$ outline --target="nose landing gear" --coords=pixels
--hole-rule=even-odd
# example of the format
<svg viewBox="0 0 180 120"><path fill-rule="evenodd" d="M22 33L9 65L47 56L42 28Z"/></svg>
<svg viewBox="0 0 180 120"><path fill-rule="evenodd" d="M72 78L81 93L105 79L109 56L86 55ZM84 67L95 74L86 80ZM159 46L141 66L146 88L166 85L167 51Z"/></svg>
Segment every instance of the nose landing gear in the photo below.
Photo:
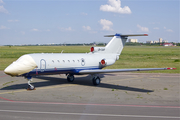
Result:
<svg viewBox="0 0 180 120"><path fill-rule="evenodd" d="M29 83L32 81L32 77L30 76L26 77L26 78L28 81L28 86L27 90L35 90L35 87L31 84Z"/></svg>

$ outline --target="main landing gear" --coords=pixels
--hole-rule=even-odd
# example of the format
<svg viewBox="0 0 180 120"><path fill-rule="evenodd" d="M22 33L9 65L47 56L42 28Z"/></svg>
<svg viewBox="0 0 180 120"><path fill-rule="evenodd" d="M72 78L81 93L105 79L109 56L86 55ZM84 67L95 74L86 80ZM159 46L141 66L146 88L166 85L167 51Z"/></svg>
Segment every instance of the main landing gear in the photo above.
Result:
<svg viewBox="0 0 180 120"><path fill-rule="evenodd" d="M93 74L92 79L92 81L95 86L99 85L101 81L100 77L98 76L94 76Z"/></svg>
<svg viewBox="0 0 180 120"><path fill-rule="evenodd" d="M26 78L28 81L28 86L27 90L35 90L35 87L31 84L29 83L32 81L32 77L30 76L26 77Z"/></svg>
<svg viewBox="0 0 180 120"><path fill-rule="evenodd" d="M101 81L100 77L96 75L93 75L91 76L92 78L91 77L93 85L97 86L98 85L99 85ZM69 82L73 82L75 78L74 79L74 75L70 74L68 74L67 77L67 81Z"/></svg>
<svg viewBox="0 0 180 120"><path fill-rule="evenodd" d="M67 77L67 81L69 82L73 82L74 80L74 75L68 74Z"/></svg>

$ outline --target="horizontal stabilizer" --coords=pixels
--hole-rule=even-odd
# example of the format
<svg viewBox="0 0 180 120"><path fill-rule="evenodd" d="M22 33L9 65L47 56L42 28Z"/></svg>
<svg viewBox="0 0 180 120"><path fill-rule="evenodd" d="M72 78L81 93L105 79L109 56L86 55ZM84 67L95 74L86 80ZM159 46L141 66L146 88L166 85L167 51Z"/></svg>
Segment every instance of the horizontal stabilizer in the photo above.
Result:
<svg viewBox="0 0 180 120"><path fill-rule="evenodd" d="M83 70L78 72L81 74L91 74L102 73L106 73L121 72L125 72L140 71L146 71L161 70L168 70L177 69L175 68L141 68L139 69L106 69L92 70Z"/></svg>
<svg viewBox="0 0 180 120"><path fill-rule="evenodd" d="M148 34L129 34L125 35L121 34L117 34L113 35L106 35L103 37L112 37L117 36L126 37L139 36L148 36Z"/></svg>

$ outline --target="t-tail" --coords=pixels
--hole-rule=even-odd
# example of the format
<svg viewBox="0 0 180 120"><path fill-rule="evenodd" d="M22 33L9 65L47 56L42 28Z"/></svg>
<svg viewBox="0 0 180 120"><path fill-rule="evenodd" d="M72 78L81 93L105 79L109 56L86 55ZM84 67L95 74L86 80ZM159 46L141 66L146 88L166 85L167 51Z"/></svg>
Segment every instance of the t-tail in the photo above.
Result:
<svg viewBox="0 0 180 120"><path fill-rule="evenodd" d="M103 53L108 54L115 54L120 55L122 51L127 39L129 38L127 37L136 36L148 36L148 34L130 34L126 35L120 34L116 34L114 35L107 35L104 37L113 37L109 43L104 47L93 47L91 48L91 52Z"/></svg>

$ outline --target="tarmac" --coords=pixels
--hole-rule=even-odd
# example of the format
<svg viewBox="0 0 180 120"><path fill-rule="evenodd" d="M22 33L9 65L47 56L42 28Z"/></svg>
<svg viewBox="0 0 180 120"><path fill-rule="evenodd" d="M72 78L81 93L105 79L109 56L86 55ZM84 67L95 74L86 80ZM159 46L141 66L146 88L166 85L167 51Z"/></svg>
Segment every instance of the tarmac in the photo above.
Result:
<svg viewBox="0 0 180 120"><path fill-rule="evenodd" d="M98 86L94 86L90 80L91 76L89 75L75 76L75 81L72 83L67 82L65 75L56 75L40 76L33 78L32 84L36 87L36 90L28 91L26 90L27 86L27 80L22 77L11 77L3 73L3 71L0 71L0 120L7 120L11 119L18 120L32 119L45 120L57 120L62 119L69 120L67 119L82 120L86 119L90 120L95 119L102 120L100 119L107 120L111 119L113 120L117 119L126 120L149 120L180 119L180 74L163 74L157 73L153 74L147 73L122 73L100 74L101 80L101 84Z"/></svg>

